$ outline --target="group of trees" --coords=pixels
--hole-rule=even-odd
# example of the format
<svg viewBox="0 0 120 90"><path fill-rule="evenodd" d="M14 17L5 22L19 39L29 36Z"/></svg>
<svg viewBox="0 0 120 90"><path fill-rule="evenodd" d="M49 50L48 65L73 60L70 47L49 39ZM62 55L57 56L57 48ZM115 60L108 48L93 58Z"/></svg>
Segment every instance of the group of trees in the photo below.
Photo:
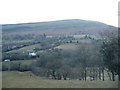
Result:
<svg viewBox="0 0 120 90"><path fill-rule="evenodd" d="M102 77L104 81L104 68L102 67L103 63L100 58L99 55L101 53L97 52L99 50L96 50L98 46L97 44L94 46L91 45L93 44L89 44L85 46L85 44L81 44L77 51L65 51L60 49L56 49L50 50L47 52L45 52L42 54L41 55L35 63L33 63L32 68L31 67L32 72L36 74L36 75L40 75L53 78L54 79L61 80L63 78L65 81L67 78L72 79L86 80L88 76L89 78L90 76L90 80L95 80L100 79L101 81ZM103 76L103 77L101 76L102 74Z"/></svg>
<svg viewBox="0 0 120 90"><path fill-rule="evenodd" d="M120 54L120 35L119 37L118 32L107 32L109 33L105 33L103 36L103 42L101 47L101 51L104 63L104 66L110 70L112 74L113 81L115 81L115 76L117 73L119 81L120 79L120 58L119 60Z"/></svg>

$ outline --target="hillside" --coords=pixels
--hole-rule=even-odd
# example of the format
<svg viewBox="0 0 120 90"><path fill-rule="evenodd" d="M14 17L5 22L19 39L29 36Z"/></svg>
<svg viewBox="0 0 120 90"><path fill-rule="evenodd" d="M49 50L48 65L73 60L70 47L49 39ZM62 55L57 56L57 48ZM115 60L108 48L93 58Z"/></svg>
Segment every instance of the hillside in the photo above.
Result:
<svg viewBox="0 0 120 90"><path fill-rule="evenodd" d="M29 23L14 24L10 24L2 25L3 33L4 34L42 34L44 33L48 35L64 35L68 34L66 35L75 34L99 34L101 32L108 30L117 30L117 28L113 26L108 25L100 22L94 21L83 20L77 19L71 19L67 20L63 20L53 21L45 22Z"/></svg>

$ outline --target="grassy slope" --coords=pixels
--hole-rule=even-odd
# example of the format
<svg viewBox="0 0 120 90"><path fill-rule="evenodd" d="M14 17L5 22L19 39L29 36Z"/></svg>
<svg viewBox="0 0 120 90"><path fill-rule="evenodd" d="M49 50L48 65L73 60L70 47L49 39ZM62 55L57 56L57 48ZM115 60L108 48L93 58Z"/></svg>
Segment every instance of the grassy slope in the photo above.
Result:
<svg viewBox="0 0 120 90"><path fill-rule="evenodd" d="M84 38L85 37L85 35L87 35L87 34L80 34L80 35L70 35L73 36L74 38ZM90 35L90 37L95 38L95 39L101 39L101 36L98 33L97 35ZM88 34L89 35L89 34Z"/></svg>
<svg viewBox="0 0 120 90"><path fill-rule="evenodd" d="M65 50L74 51L79 50L77 49L81 46L80 42L79 44L75 43L69 43L61 45L60 45L54 48L62 49ZM90 44L91 42L91 40L80 40L78 41L84 43L87 47L90 46L88 47L92 47L94 46ZM77 42L75 40L72 42Z"/></svg>
<svg viewBox="0 0 120 90"><path fill-rule="evenodd" d="M19 60L17 61L11 61L14 62L21 62L19 63L24 64L28 65L32 64L33 61L36 61L34 60Z"/></svg>
<svg viewBox="0 0 120 90"><path fill-rule="evenodd" d="M3 88L116 88L118 87L118 83L117 82L107 81L89 81L85 82L87 81L71 80L52 80L42 77L35 76L35 75L30 72L26 72L10 71L4 71L3 74ZM33 76L30 76L31 75Z"/></svg>
<svg viewBox="0 0 120 90"><path fill-rule="evenodd" d="M79 45L73 44L65 44L55 47L61 49L66 50L76 50L78 46Z"/></svg>
<svg viewBox="0 0 120 90"><path fill-rule="evenodd" d="M17 60L13 61L7 62L2 62L2 64L6 64L7 65L11 63L11 62L15 63L13 62L21 62L19 63L28 65L32 64L33 61L36 61L34 60Z"/></svg>
<svg viewBox="0 0 120 90"><path fill-rule="evenodd" d="M12 43L10 42L15 43L24 43L34 41L32 40L4 40L2 41L6 44Z"/></svg>
<svg viewBox="0 0 120 90"><path fill-rule="evenodd" d="M18 52L24 52L30 50L28 51L33 51L34 48L39 47L40 47L40 44L34 44L36 45L32 45L28 46L15 50L8 51L7 53L10 53L13 52L11 53L15 52L13 53Z"/></svg>

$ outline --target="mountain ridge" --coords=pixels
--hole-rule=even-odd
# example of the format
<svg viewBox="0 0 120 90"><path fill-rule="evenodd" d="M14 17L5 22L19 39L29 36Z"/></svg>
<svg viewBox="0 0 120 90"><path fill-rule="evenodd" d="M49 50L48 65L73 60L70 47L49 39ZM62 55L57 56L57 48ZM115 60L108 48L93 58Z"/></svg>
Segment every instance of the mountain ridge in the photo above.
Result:
<svg viewBox="0 0 120 90"><path fill-rule="evenodd" d="M66 20L61 20L41 22L27 23L11 24L6 24L2 25L4 35L5 34L9 34L9 33L13 34L11 33L16 34L14 33L19 34L18 32L21 32L21 34L33 33L36 34L41 34L45 33L49 35L56 35L77 34L97 34L103 31L108 30L117 30L117 27L116 27L102 23L102 22L88 20L76 19L64 19Z"/></svg>

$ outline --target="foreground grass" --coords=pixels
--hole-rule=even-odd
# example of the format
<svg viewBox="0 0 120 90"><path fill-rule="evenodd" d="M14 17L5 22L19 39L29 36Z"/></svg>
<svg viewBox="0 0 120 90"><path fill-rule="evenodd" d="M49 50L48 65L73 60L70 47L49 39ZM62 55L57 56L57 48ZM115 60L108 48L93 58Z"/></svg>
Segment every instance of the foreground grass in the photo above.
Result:
<svg viewBox="0 0 120 90"><path fill-rule="evenodd" d="M3 88L118 88L118 82L106 81L87 81L71 80L52 80L42 77L35 76L35 75L30 72L26 72L10 71L4 71L3 74L3 80L2 82Z"/></svg>

